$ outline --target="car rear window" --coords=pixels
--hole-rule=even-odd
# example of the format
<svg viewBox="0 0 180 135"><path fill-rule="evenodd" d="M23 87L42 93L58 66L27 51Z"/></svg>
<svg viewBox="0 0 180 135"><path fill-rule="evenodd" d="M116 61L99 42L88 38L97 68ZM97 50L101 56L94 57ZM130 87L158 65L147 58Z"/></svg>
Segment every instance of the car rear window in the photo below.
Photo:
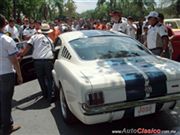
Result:
<svg viewBox="0 0 180 135"><path fill-rule="evenodd" d="M101 37L96 37L77 39L69 42L71 46L75 51L81 59L86 60L105 59L116 58L131 57L140 56L149 55L149 52L144 48L142 44L141 44L137 41L131 38L124 36L125 37L115 36L99 36Z"/></svg>

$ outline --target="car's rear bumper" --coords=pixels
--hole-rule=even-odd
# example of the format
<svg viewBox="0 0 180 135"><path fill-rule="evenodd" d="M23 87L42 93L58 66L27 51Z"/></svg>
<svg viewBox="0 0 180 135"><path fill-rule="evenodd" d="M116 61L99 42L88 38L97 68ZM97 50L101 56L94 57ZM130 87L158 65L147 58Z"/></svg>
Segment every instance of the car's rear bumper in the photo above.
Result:
<svg viewBox="0 0 180 135"><path fill-rule="evenodd" d="M84 103L83 105L82 103L82 107L84 111L83 115L90 116L94 115L107 113L119 111L124 110L131 108L138 107L136 106L141 106L149 104L158 103L166 103L168 102L180 100L180 93L175 93L177 94L168 95L160 97L149 98L142 100L135 101L123 102L116 103L103 105L99 106L88 106L88 105Z"/></svg>

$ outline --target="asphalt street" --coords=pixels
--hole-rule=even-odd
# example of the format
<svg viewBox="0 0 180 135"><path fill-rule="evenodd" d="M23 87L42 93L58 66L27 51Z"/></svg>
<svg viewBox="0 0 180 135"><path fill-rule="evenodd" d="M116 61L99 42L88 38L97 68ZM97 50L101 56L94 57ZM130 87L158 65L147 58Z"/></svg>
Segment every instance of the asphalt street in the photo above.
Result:
<svg viewBox="0 0 180 135"><path fill-rule="evenodd" d="M12 113L15 124L19 124L23 127L11 135L109 135L116 134L120 135L119 131L123 131L123 135L128 131L130 135L132 130L141 128L144 129L160 129L164 131L163 135L180 135L180 104L178 103L175 109L176 110L164 112L153 115L145 116L137 118L131 119L125 119L101 124L91 125L85 125L80 122L76 123L77 124L69 125L65 124L61 116L60 107L58 102L50 104L45 100L41 97L40 88L38 84L37 80L36 80L17 86L16 86L14 95L13 100L13 108ZM172 133L166 133L170 131Z"/></svg>

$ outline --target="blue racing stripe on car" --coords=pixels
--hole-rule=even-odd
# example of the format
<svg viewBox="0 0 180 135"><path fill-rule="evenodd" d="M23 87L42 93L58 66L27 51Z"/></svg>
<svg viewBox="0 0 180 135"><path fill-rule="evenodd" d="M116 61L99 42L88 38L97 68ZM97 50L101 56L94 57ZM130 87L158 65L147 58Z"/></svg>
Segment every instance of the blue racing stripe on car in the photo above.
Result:
<svg viewBox="0 0 180 135"><path fill-rule="evenodd" d="M144 85L145 83L145 79L142 74L143 73L141 73L131 66L129 65L128 64L124 59L119 59L117 60L110 60L106 62L110 65L111 65L112 68L119 73L120 73L120 74L123 78L125 82L126 97L127 101L137 100L142 99L144 99L146 94L144 90L145 89Z"/></svg>
<svg viewBox="0 0 180 135"><path fill-rule="evenodd" d="M167 89L166 82L167 78L164 72L163 72L159 69L157 68L152 64L146 61L145 60L145 59L138 57L136 58L130 58L129 57L128 62L130 62L135 66L142 71L147 75L149 80L149 84L152 88L152 92L150 93L150 97L154 97L163 96L167 94Z"/></svg>

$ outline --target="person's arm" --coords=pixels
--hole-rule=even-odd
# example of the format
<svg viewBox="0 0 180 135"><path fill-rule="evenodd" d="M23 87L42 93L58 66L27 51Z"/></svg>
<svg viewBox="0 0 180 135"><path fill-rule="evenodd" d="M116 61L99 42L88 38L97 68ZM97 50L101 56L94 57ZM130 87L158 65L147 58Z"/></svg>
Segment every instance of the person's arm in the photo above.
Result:
<svg viewBox="0 0 180 135"><path fill-rule="evenodd" d="M19 63L16 55L12 55L8 57L10 58L9 59L13 65L15 70L16 70L17 76L17 80L18 84L24 83L23 82L23 80L21 72Z"/></svg>
<svg viewBox="0 0 180 135"><path fill-rule="evenodd" d="M25 48L23 50L20 55L22 57L26 55L31 48L33 46L31 44L27 44Z"/></svg>
<svg viewBox="0 0 180 135"><path fill-rule="evenodd" d="M23 50L20 55L22 57L26 55L33 45L34 44L34 40L33 40L35 35L33 35L27 42L27 44Z"/></svg>
<svg viewBox="0 0 180 135"><path fill-rule="evenodd" d="M135 31L137 31L137 27L136 24L132 23L131 26L134 30Z"/></svg>
<svg viewBox="0 0 180 135"><path fill-rule="evenodd" d="M166 51L168 47L169 41L168 36L164 36L162 37L163 49L160 56L164 56L164 54Z"/></svg>
<svg viewBox="0 0 180 135"><path fill-rule="evenodd" d="M169 39L167 29L161 24L159 24L158 29L158 34L160 35L162 42L163 47L162 45L162 51L160 55L160 56L164 56L166 52L167 48L168 50Z"/></svg>

